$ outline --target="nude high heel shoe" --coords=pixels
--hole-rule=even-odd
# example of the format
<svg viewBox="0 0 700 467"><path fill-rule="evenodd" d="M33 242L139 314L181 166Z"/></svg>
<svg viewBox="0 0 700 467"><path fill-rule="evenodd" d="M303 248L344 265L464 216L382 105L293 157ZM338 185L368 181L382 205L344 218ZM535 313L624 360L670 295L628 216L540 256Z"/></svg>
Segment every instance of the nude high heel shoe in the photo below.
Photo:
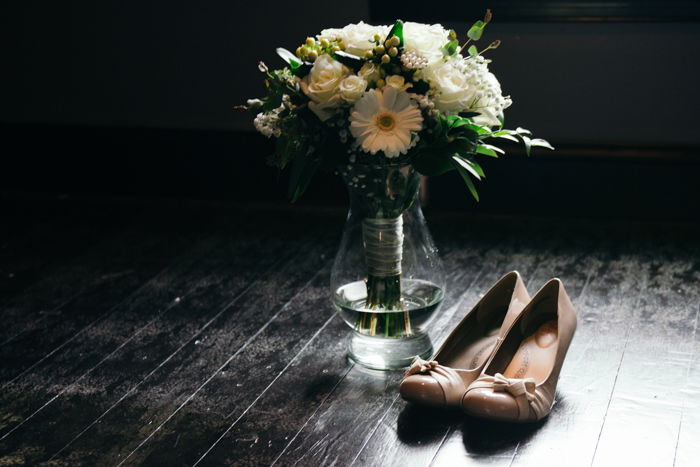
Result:
<svg viewBox="0 0 700 467"><path fill-rule="evenodd" d="M519 274L515 271L507 274L495 283L456 327L430 361L417 358L406 372L400 386L400 394L407 401L438 407L459 407L468 385L480 375L483 367L499 339L529 301L529 295Z"/></svg>
<svg viewBox="0 0 700 467"><path fill-rule="evenodd" d="M467 414L487 419L518 422L528 422L540 420L549 414L553 405L558 378L567 352L576 330L576 312L560 280L552 279L542 287L512 324L485 367L481 376L469 386L462 400L462 408Z"/></svg>

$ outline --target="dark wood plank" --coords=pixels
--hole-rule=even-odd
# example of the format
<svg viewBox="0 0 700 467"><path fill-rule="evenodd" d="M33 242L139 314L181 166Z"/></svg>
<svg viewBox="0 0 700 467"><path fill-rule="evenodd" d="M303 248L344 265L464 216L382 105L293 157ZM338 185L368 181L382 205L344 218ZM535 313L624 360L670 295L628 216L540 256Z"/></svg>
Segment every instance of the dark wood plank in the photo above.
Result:
<svg viewBox="0 0 700 467"><path fill-rule="evenodd" d="M643 289L638 275L644 274L643 262L613 246L597 244L599 253L592 262L593 269L588 281L579 291L578 296L572 296L578 315L578 326L575 338L570 348L557 388L557 402L548 419L528 438L519 443L513 459L513 465L527 465L533 463L541 463L545 465L553 459L568 458L573 465L590 465L598 434L602 425L620 361L624 352L625 339L629 332L629 325L635 309L633 300Z"/></svg>
<svg viewBox="0 0 700 467"><path fill-rule="evenodd" d="M700 457L700 444L698 440L700 436L700 304L695 294L695 299L690 301L697 309L696 319L693 325L693 347L690 364L685 378L685 385L682 393L683 399L682 412L679 427L679 432L674 461L674 466L680 466L693 465ZM695 283L700 282L697 276L700 272L700 261L696 261L694 271Z"/></svg>
<svg viewBox="0 0 700 467"><path fill-rule="evenodd" d="M687 387L687 379L692 361L698 311L697 298L700 294L700 284L697 268L697 258L686 250L658 243L652 248L646 248L641 254L649 260L645 265L650 274L642 283L642 291L636 304L629 335L615 380L615 384L595 451L592 465L608 465L621 462L637 465L673 465L684 408L683 390Z"/></svg>
<svg viewBox="0 0 700 467"><path fill-rule="evenodd" d="M115 386L111 401L95 408L91 419L83 418L73 427L74 420L61 418L61 423L67 424L72 433L58 444L50 443L56 451L47 454L55 459L70 459L78 453L85 452L85 446L97 446L116 436L121 442L106 453L92 452L83 462L93 463L103 458L125 459L133 450L138 457L147 454L153 445L147 442L144 449L135 449L146 439L155 441L182 417L190 418L194 406L204 397L207 415L221 415L227 399L210 400L208 386L217 384L220 378L229 378L239 382L237 368L227 368L230 362L244 351L264 329L275 327L291 309L286 303L312 277L319 277L319 266L329 261L330 241L304 240L299 242L277 241L288 253L283 263L267 264L267 273L260 275L260 269L274 255L274 231L269 231L269 238L263 238L264 249L256 248L247 256L250 265L237 264L230 254L218 255L232 267L218 272L221 277L199 290L193 299L183 300L177 315L169 317L149 339L134 343L122 354L115 356L115 361L99 373L99 387ZM151 362L138 376L124 377L122 368L132 366L141 355L148 355ZM231 292L237 279L246 284L242 294L232 301ZM292 316L299 328L313 330L297 315ZM227 396L235 386L227 381L224 386ZM241 395L254 395L254 388L247 388ZM308 314L304 307L294 313ZM264 251L272 251L270 255L260 255ZM262 367L261 372L269 372L268 367ZM284 327L276 332L286 333ZM297 336L303 343L303 334Z"/></svg>
<svg viewBox="0 0 700 467"><path fill-rule="evenodd" d="M697 228L666 224L652 230L635 223L590 224L575 221L495 219L447 215L434 216L431 224L448 270L448 298L430 328L436 346L489 285L509 269L520 269L532 292L551 275L561 276L579 311L579 327L560 380L555 410L544 423L517 426L479 422L456 412L427 410L404 403L396 393L401 372L380 373L363 370L344 359L349 330L328 303L328 273L341 221L339 213L302 208L290 211L242 206L228 212L220 206L174 203L163 210L156 204L138 207L139 212L83 249L57 236L52 245L65 245L76 254L54 256L45 272L0 301L1 316L16 320L8 334L25 329L0 350L0 373L7 376L0 400L0 446L0 464L91 465L139 464L152 465L334 465L591 465L626 464L693 465L698 455L700 375L700 248ZM35 224L88 238L95 232L48 220ZM59 313L42 318L41 307L53 300ZM28 244L9 257L20 265ZM29 222L23 229L41 239L40 230ZM19 239L19 229L8 238Z"/></svg>
<svg viewBox="0 0 700 467"><path fill-rule="evenodd" d="M27 317L18 320L28 322L20 333L0 347L0 358L4 363L0 373L0 380L4 386L21 378L39 363L50 364L44 360L64 351L67 345L81 345L72 341L78 339L117 312L118 307L149 280L155 282L167 280L167 274L159 278L163 269L190 241L183 238L164 238L157 236L149 236L133 231L113 242L106 244L83 260L82 266L58 271L45 281L48 290L42 285L29 289L28 294L43 296L57 283L63 288L70 288L73 279L77 276L93 276L89 284L77 284L72 295L53 309L51 313L38 319L35 307L36 303L31 300L21 301L15 306L4 310L3 319L11 319L21 313L26 313ZM214 247L210 244L204 248Z"/></svg>
<svg viewBox="0 0 700 467"><path fill-rule="evenodd" d="M45 448L59 450L62 442L69 442L71 433L75 434L90 422L81 416L63 417L65 405L73 403L74 398L112 388L120 389L129 386L135 376L144 374L163 358L171 355L171 337L182 336L190 346L197 346L201 343L192 336L198 322L202 326L239 293L246 291L255 278L269 271L278 264L281 258L287 258L305 243L276 239L274 232L266 234L240 238L228 247L222 246L200 259L197 254L190 261L172 268L162 277L146 285L112 317L105 320L62 355L60 360L52 362L46 370L24 378L17 391L24 387L43 388L62 382L64 388L40 407L41 417L33 416L31 422L22 426L22 433L12 433L7 442L29 436L35 439L45 438ZM60 421L63 428L59 437L45 431L47 424L58 425ZM15 393L9 397L15 402L11 407L16 413L21 411L20 397ZM87 415L94 420L94 410ZM36 455L52 455L45 451ZM269 255L258 255L265 250ZM110 404L108 399L99 403ZM15 444L14 449L23 449ZM125 373L126 368L133 370Z"/></svg>

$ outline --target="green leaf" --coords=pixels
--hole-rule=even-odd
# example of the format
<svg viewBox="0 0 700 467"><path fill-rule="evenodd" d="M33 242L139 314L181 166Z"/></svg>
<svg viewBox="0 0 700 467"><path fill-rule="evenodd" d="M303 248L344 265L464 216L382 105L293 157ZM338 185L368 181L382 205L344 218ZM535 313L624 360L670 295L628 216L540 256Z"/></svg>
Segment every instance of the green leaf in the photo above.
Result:
<svg viewBox="0 0 700 467"><path fill-rule="evenodd" d="M314 158L311 156L304 156L298 157L293 161L290 176L290 182L288 194L292 203L296 202L299 199L309 186L310 182L317 170L320 163L320 158Z"/></svg>
<svg viewBox="0 0 700 467"><path fill-rule="evenodd" d="M481 38L484 29L486 25L483 21L480 20L475 22L473 26L468 30L467 35L471 40L477 41Z"/></svg>
<svg viewBox="0 0 700 467"><path fill-rule="evenodd" d="M519 134L519 136L522 140L523 143L525 147L526 155L530 157L531 151L531 139L523 134Z"/></svg>
<svg viewBox="0 0 700 467"><path fill-rule="evenodd" d="M355 55L342 51L338 51L333 53L333 57L338 61L344 65L356 71L360 69L365 62L359 57Z"/></svg>
<svg viewBox="0 0 700 467"><path fill-rule="evenodd" d="M519 140L515 137L511 135L507 134L509 135L502 135L496 136L499 138L506 139L517 143Z"/></svg>
<svg viewBox="0 0 700 467"><path fill-rule="evenodd" d="M538 139L532 139L531 142L531 146L534 147L541 147L546 148L552 150L556 149L547 141L546 140L537 138Z"/></svg>
<svg viewBox="0 0 700 467"><path fill-rule="evenodd" d="M483 171L480 166L475 166L473 162L468 159L462 157L457 155L456 155L451 158L465 169L471 173L476 179L480 180L484 176Z"/></svg>
<svg viewBox="0 0 700 467"><path fill-rule="evenodd" d="M483 142L481 146L496 152L496 153L503 154L501 155L505 154L505 151L500 148L497 147L489 144L484 143Z"/></svg>
<svg viewBox="0 0 700 467"><path fill-rule="evenodd" d="M440 150L440 148L434 147L432 149L420 151L416 156L412 164L419 173L430 176L437 176L454 169L448 156L446 158L446 153Z"/></svg>
<svg viewBox="0 0 700 467"><path fill-rule="evenodd" d="M403 34L403 22L400 20L396 20L392 28L388 34L386 39L388 39L395 35L400 39L399 47L403 47L404 43Z"/></svg>
<svg viewBox="0 0 700 467"><path fill-rule="evenodd" d="M479 112L460 112L459 115L460 117L465 118L472 118L481 115Z"/></svg>
<svg viewBox="0 0 700 467"><path fill-rule="evenodd" d="M457 40L453 40L449 42L444 46L443 45L442 51L444 56L449 56L454 55L457 51L459 46L459 42Z"/></svg>
<svg viewBox="0 0 700 467"><path fill-rule="evenodd" d="M277 54L287 63L288 63L293 70L297 68L302 65L302 60L298 58L298 57L288 50L280 47L276 49Z"/></svg>
<svg viewBox="0 0 700 467"><path fill-rule="evenodd" d="M472 45L468 48L468 52L470 56L474 57L478 55L478 51L476 47L477 46Z"/></svg>
<svg viewBox="0 0 700 467"><path fill-rule="evenodd" d="M476 149L476 153L486 155L491 157L498 158L498 153L492 149L487 147L483 145L479 145Z"/></svg>
<svg viewBox="0 0 700 467"><path fill-rule="evenodd" d="M470 192L474 198L478 203L479 197L476 189L473 182L470 178L469 174L459 163L453 162L454 166L457 170L467 186Z"/></svg>

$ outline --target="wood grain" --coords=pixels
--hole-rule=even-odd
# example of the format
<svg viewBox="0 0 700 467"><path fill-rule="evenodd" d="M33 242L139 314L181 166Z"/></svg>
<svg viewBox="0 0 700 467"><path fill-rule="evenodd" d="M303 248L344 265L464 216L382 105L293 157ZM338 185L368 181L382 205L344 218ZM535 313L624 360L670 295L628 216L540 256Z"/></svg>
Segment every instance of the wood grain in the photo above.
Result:
<svg viewBox="0 0 700 467"><path fill-rule="evenodd" d="M303 208L295 210L200 203L156 203L140 205L111 201L101 211L99 202L71 203L33 221L40 207L13 211L17 227L0 231L5 265L26 272L23 282L2 287L0 343L0 465L487 465L693 465L700 454L700 332L700 228L693 224L590 223L573 220L478 217L435 213L430 224L444 260L448 281L447 296L429 331L436 347L493 282L510 269L520 270L531 293L552 276L560 276L579 313L579 327L560 378L555 409L546 420L529 426L481 422L456 411L433 410L407 404L397 394L402 373L365 371L344 358L350 330L329 306L328 276L342 220L342 212ZM46 245L34 252L29 244L39 241Z"/></svg>

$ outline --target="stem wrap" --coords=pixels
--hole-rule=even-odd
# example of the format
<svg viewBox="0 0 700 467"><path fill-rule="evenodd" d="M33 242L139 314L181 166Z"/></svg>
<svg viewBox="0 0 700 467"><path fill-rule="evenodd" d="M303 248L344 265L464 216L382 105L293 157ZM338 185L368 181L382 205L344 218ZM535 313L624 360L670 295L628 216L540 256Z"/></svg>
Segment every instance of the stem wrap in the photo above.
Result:
<svg viewBox="0 0 700 467"><path fill-rule="evenodd" d="M400 275L403 249L403 218L400 216L395 218L367 218L363 220L362 229L366 261L369 275L377 277L387 277Z"/></svg>

